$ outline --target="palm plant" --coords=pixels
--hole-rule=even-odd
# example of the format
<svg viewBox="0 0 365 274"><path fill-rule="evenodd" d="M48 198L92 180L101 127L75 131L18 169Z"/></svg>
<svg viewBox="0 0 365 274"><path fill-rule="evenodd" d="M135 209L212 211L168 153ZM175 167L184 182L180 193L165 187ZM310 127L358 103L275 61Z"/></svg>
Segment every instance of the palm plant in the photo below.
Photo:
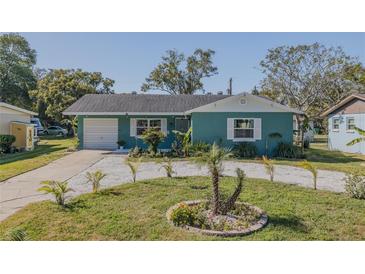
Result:
<svg viewBox="0 0 365 274"><path fill-rule="evenodd" d="M181 149L181 151L184 157L188 157L191 146L191 141L192 127L190 127L188 131L184 133L176 130L173 130L173 131Z"/></svg>
<svg viewBox="0 0 365 274"><path fill-rule="evenodd" d="M357 127L353 128L356 130L359 135L362 135L359 137L354 139L345 145L350 146L351 146L361 142L364 142L365 140L365 130L363 130Z"/></svg>
<svg viewBox="0 0 365 274"><path fill-rule="evenodd" d="M89 172L86 173L87 183L91 182L92 186L93 193L97 193L99 191L100 187L100 181L107 175L98 170L97 171L93 173Z"/></svg>
<svg viewBox="0 0 365 274"><path fill-rule="evenodd" d="M202 162L208 166L209 172L211 176L212 185L213 189L213 205L212 214L214 215L218 214L220 207L219 179L223 172L223 168L222 161L226 158L230 156L230 149L220 148L215 142L211 148L209 152L203 155L199 160L199 162Z"/></svg>
<svg viewBox="0 0 365 274"><path fill-rule="evenodd" d="M134 160L132 161L128 158L126 161L127 166L129 167L132 175L132 179L135 184L136 181L137 173L141 162L141 158L137 158L137 160Z"/></svg>
<svg viewBox="0 0 365 274"><path fill-rule="evenodd" d="M16 228L12 230L8 233L7 239L11 241L24 241L29 240L26 231L20 228Z"/></svg>
<svg viewBox="0 0 365 274"><path fill-rule="evenodd" d="M176 173L173 169L172 160L169 158L164 158L164 161L160 169L163 168L165 170L167 178L171 178L174 173Z"/></svg>
<svg viewBox="0 0 365 274"><path fill-rule="evenodd" d="M41 192L52 194L55 198L57 204L61 206L65 206L66 193L67 193L74 190L68 186L68 182L48 181L43 181L45 182L41 182L42 187L37 190Z"/></svg>
<svg viewBox="0 0 365 274"><path fill-rule="evenodd" d="M317 178L318 172L315 166L306 160L302 161L304 162L299 163L298 167L299 166L307 170L312 173L313 178L313 182L314 190L318 189L317 188Z"/></svg>
<svg viewBox="0 0 365 274"><path fill-rule="evenodd" d="M267 173L270 177L270 181L273 182L274 178L274 166L273 161L268 158L265 156L263 156L262 159L262 161L266 170Z"/></svg>

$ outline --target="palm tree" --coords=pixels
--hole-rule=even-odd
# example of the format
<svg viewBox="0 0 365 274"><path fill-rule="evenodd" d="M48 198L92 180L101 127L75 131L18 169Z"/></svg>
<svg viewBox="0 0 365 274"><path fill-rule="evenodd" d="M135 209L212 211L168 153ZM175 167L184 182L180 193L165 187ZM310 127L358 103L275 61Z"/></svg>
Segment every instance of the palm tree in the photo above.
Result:
<svg viewBox="0 0 365 274"><path fill-rule="evenodd" d="M134 183L136 182L136 178L138 169L141 162L141 158L136 159L138 160L132 161L128 158L125 162L126 162L127 166L129 167L132 174L132 179Z"/></svg>
<svg viewBox="0 0 365 274"><path fill-rule="evenodd" d="M222 161L230 155L230 150L228 149L220 148L215 142L208 153L203 155L199 161L202 162L208 166L209 172L211 176L212 185L213 189L213 207L212 214L214 215L218 214L220 207L219 181L219 177L223 174L223 168Z"/></svg>
<svg viewBox="0 0 365 274"><path fill-rule="evenodd" d="M299 163L299 166L307 170L312 173L313 178L313 182L314 190L318 189L317 188L317 178L318 172L315 166L306 160L302 161L304 162Z"/></svg>
<svg viewBox="0 0 365 274"><path fill-rule="evenodd" d="M172 160L169 158L165 158L163 163L160 169L163 168L164 168L167 177L170 178L173 176L171 175L175 173L174 169L173 171Z"/></svg>
<svg viewBox="0 0 365 274"><path fill-rule="evenodd" d="M107 175L98 170L97 171L93 173L89 172L86 173L87 183L91 182L92 184L93 193L95 193L99 191L100 185L100 181Z"/></svg>
<svg viewBox="0 0 365 274"><path fill-rule="evenodd" d="M273 182L274 176L274 166L273 161L269 159L265 156L263 156L262 159L262 161L265 167L267 173L270 177L270 181Z"/></svg>
<svg viewBox="0 0 365 274"><path fill-rule="evenodd" d="M353 128L358 132L359 135L361 135L361 137L356 138L351 141L345 145L350 146L351 146L361 142L364 142L365 140L365 130L363 130L357 127Z"/></svg>
<svg viewBox="0 0 365 274"><path fill-rule="evenodd" d="M68 187L68 182L48 181L43 181L45 182L41 182L42 187L38 189L38 191L52 194L55 198L57 204L62 206L63 207L64 207L66 198L65 194L73 190L72 188Z"/></svg>

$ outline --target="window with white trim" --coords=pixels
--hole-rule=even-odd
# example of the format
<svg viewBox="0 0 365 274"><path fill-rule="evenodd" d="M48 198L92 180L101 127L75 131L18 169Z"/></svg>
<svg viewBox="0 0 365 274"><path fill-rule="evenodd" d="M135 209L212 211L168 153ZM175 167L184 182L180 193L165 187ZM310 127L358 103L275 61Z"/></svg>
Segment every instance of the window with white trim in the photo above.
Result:
<svg viewBox="0 0 365 274"><path fill-rule="evenodd" d="M340 119L338 118L333 118L332 121L332 130L337 131L339 130L340 123Z"/></svg>
<svg viewBox="0 0 365 274"><path fill-rule="evenodd" d="M161 119L137 119L136 122L136 135L139 136L143 135L143 134L147 129L152 128L153 128L159 131L161 130Z"/></svg>
<svg viewBox="0 0 365 274"><path fill-rule="evenodd" d="M349 131L353 131L355 128L355 118L353 117L347 117L346 120L346 130Z"/></svg>
<svg viewBox="0 0 365 274"><path fill-rule="evenodd" d="M234 139L247 138L251 139L254 138L254 119L234 119L234 136L233 134Z"/></svg>

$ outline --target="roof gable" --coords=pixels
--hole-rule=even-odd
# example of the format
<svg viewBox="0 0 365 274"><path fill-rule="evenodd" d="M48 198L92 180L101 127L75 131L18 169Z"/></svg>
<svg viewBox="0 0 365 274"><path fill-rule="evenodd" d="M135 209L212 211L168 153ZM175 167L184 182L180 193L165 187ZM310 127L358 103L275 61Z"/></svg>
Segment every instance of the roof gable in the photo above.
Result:
<svg viewBox="0 0 365 274"><path fill-rule="evenodd" d="M265 97L253 95L249 93L242 93L237 95L231 96L215 102L187 111L187 113L202 112L290 112L294 113L303 114L303 113L297 110L275 102Z"/></svg>
<svg viewBox="0 0 365 274"><path fill-rule="evenodd" d="M365 102L365 94L351 94L342 100L337 104L326 110L321 116L324 117L331 114L332 113L337 111L342 108L350 105L360 100Z"/></svg>
<svg viewBox="0 0 365 274"><path fill-rule="evenodd" d="M6 108L11 110L17 112L23 113L31 115L37 115L39 114L22 108L17 107L13 105L2 102L0 102L0 107Z"/></svg>

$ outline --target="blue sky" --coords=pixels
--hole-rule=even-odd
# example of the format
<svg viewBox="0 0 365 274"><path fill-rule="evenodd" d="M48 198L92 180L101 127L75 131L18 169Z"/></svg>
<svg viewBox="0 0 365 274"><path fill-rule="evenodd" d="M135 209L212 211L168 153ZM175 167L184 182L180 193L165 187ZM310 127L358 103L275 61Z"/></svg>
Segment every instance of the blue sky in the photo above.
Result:
<svg viewBox="0 0 365 274"><path fill-rule="evenodd" d="M358 57L361 62L365 64L365 33L22 33L38 53L37 66L41 68L79 68L89 71L101 71L103 75L116 81L114 88L116 92L127 92L140 89L141 85L150 72L160 61L161 56L169 49L175 49L190 55L196 48L211 49L217 51L213 61L218 68L219 74L204 81L206 91L226 91L228 79L233 77L233 89L234 93L251 90L254 86L258 85L263 76L259 69L259 63L265 56L268 49L282 45L289 45L306 44L318 42L328 46L342 46L347 54Z"/></svg>

